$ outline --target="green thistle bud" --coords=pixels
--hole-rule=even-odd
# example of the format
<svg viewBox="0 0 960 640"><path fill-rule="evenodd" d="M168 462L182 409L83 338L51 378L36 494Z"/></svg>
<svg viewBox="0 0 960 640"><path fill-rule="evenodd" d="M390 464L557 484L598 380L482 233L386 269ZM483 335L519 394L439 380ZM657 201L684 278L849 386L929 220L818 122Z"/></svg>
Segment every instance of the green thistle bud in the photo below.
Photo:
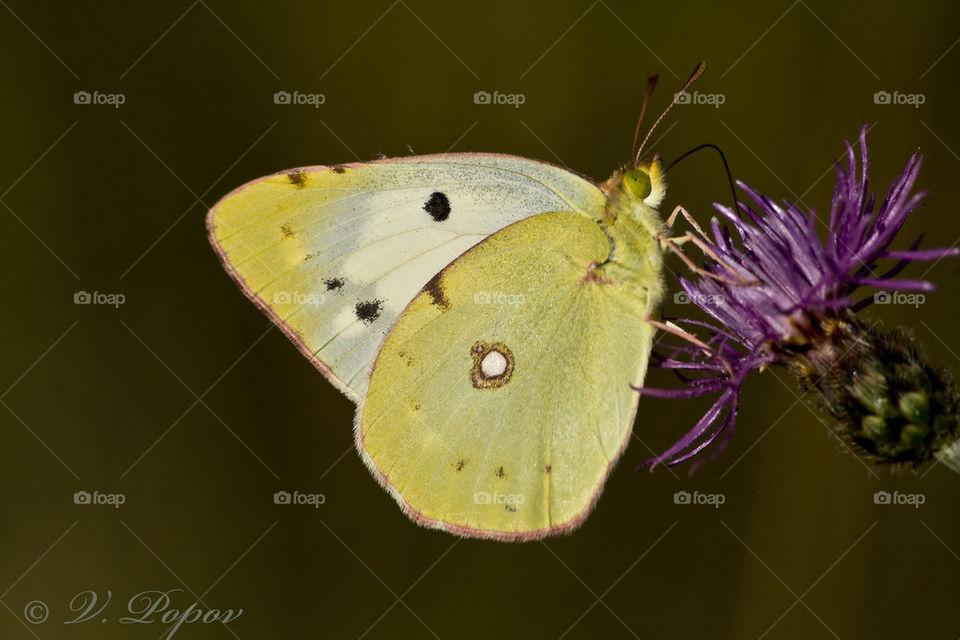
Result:
<svg viewBox="0 0 960 640"><path fill-rule="evenodd" d="M811 402L833 417L835 432L855 449L880 462L920 465L937 457L960 472L960 444L958 440L960 421L960 401L949 373L930 364L919 350L911 333L902 329L886 332L867 325L850 312L843 312L837 316L811 318L800 339L778 346L782 359L796 376Z"/></svg>

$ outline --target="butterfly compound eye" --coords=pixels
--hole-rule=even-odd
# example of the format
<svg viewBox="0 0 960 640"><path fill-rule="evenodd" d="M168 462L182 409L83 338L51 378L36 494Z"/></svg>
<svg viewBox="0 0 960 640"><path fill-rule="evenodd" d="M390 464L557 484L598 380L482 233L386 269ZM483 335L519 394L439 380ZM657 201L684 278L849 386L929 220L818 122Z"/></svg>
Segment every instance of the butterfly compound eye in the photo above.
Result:
<svg viewBox="0 0 960 640"><path fill-rule="evenodd" d="M625 190L631 195L639 199L644 199L650 195L652 191L651 181L649 175L641 169L637 168L628 171L624 174L623 181Z"/></svg>

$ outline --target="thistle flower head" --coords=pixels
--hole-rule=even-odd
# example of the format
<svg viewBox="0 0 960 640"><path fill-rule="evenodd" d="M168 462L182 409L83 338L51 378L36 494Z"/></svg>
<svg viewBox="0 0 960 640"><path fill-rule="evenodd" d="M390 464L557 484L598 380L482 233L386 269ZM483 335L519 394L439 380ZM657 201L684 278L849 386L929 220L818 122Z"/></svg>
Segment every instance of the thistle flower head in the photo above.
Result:
<svg viewBox="0 0 960 640"><path fill-rule="evenodd" d="M692 457L725 433L724 444L732 431L742 383L749 372L774 364L786 364L820 407L835 418L837 432L861 451L883 460L919 463L936 455L948 463L960 461L960 446L957 442L958 403L949 375L925 363L908 332L882 333L854 313L874 300L872 296L854 298L863 287L893 292L933 290L931 282L897 277L909 263L958 255L958 249L918 249L922 236L906 251L889 248L909 215L920 205L925 193L912 191L923 158L915 152L880 204L868 190L868 160L864 126L859 137L860 167L853 146L847 143L846 163L837 163L837 177L825 240L821 238L819 218L789 203L779 204L742 183L737 184L752 202L738 203L739 211L714 205L729 225L723 227L716 217L711 222L711 237L705 238L705 270L714 276L679 280L688 298L714 319L716 324L680 318L674 321L679 331L709 336L655 352L653 365L675 370L687 387L679 390L642 389L643 394L664 397L685 397L718 391L720 396L695 427L668 450L647 463L675 464ZM893 263L883 270L881 264L892 259Z"/></svg>

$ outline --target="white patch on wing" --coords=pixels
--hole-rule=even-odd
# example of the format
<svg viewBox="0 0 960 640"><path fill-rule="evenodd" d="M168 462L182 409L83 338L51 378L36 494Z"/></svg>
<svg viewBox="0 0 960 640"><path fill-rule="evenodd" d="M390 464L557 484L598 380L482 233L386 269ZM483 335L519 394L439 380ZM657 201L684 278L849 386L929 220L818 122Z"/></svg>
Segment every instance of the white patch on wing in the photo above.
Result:
<svg viewBox="0 0 960 640"><path fill-rule="evenodd" d="M481 372L485 378L494 378L503 375L507 368L507 359L502 353L496 350L491 350L483 359L481 363Z"/></svg>

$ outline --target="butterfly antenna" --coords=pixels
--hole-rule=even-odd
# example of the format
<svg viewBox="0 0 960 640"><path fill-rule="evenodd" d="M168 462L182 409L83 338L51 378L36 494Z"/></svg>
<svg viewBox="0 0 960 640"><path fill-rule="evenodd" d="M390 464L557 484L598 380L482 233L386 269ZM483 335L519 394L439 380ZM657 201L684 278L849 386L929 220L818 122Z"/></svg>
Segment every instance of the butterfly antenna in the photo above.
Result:
<svg viewBox="0 0 960 640"><path fill-rule="evenodd" d="M654 89L658 79L658 75L656 71L652 71L648 77L643 101L639 117L636 125L630 157L634 158L636 154L642 122Z"/></svg>
<svg viewBox="0 0 960 640"><path fill-rule="evenodd" d="M699 151L706 149L713 149L718 153L723 164L731 191L733 204L733 211L740 211L739 202L736 193L735 184L726 158L722 150L717 145L710 143L704 143L684 153L666 166L665 172L669 173L671 169L681 161Z"/></svg>
<svg viewBox="0 0 960 640"><path fill-rule="evenodd" d="M706 63L701 60L697 65L686 82L685 82L680 91L675 94L673 100L661 114L651 127L643 141L636 151L634 158L634 166L637 166L643 149L653 132L662 120L677 103L679 99L706 69Z"/></svg>

